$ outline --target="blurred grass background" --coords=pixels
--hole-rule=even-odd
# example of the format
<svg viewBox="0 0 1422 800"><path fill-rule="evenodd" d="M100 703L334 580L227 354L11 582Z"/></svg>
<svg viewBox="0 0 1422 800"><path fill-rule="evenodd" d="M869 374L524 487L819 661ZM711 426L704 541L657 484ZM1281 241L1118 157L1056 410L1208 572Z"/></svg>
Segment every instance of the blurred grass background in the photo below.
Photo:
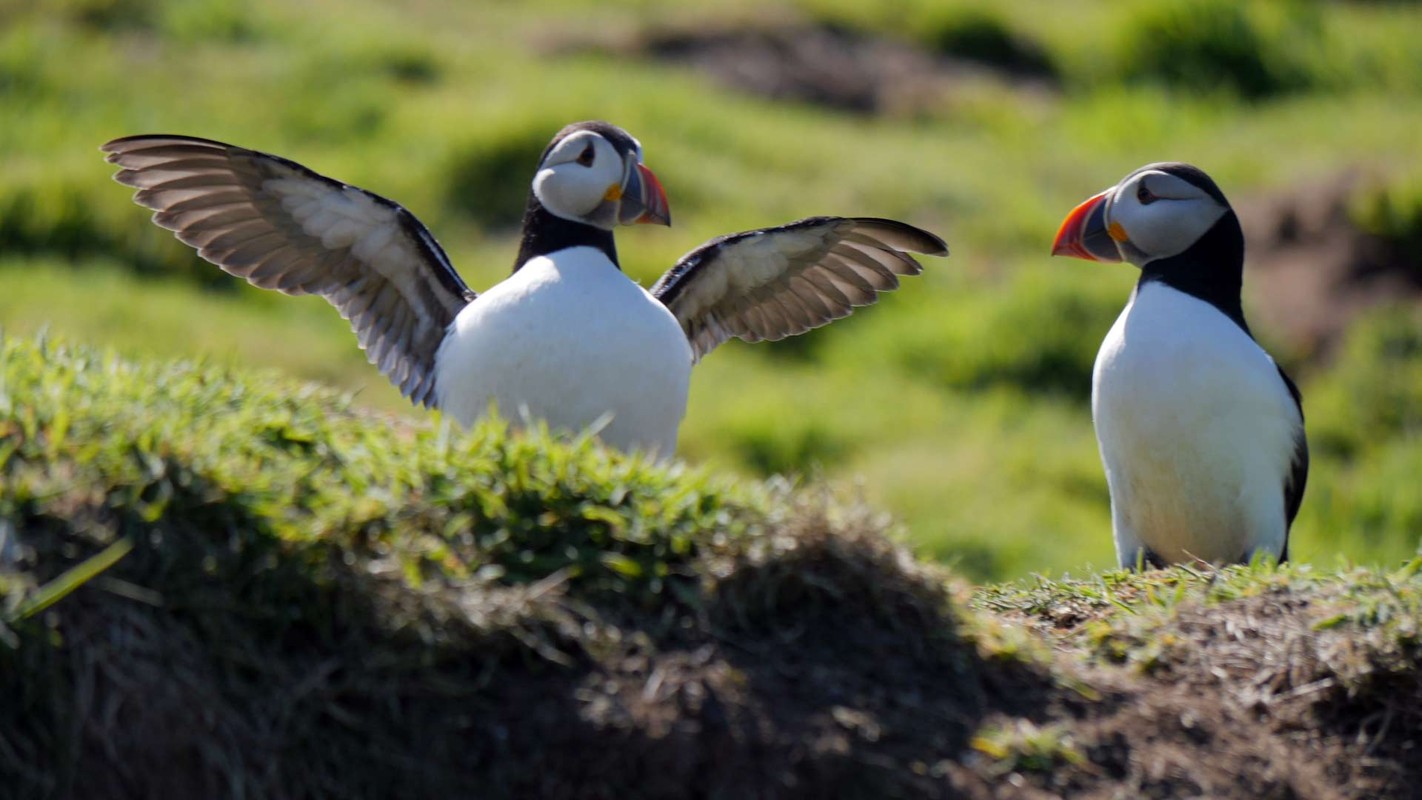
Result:
<svg viewBox="0 0 1422 800"><path fill-rule="evenodd" d="M1107 493L1092 435L1088 401L1093 355L1137 277L1131 268L1048 259L1058 221L1075 203L1148 160L1189 160L1208 170L1247 216L1249 198L1295 198L1345 172L1364 176L1348 194L1345 223L1393 258L1398 285L1320 344L1254 323L1258 335L1302 385L1315 462L1290 553L1299 561L1392 563L1417 551L1422 522L1422 260L1422 4L1405 2L1046 2L766 0L717 3L563 0L524 3L429 0L285 3L274 0L0 0L0 327L9 335L40 330L125 351L272 367L357 392L357 402L416 415L364 360L344 322L320 300L265 294L226 277L155 227L110 179L96 146L115 136L147 132L189 133L273 152L404 203L432 229L472 287L483 289L508 274L532 166L551 133L574 119L607 118L638 136L670 196L676 227L619 233L624 268L647 285L682 253L714 235L822 213L898 217L943 234L954 252L876 307L808 336L773 345L726 344L697 367L680 450L685 459L751 475L791 473L831 479L895 514L916 547L983 580L1106 567L1112 563ZM889 101L864 109L748 91L656 42L768 30L829 32L839 42L876 42L939 69L920 91L893 80ZM1270 305L1285 319L1297 307L1246 277L1246 308Z"/></svg>

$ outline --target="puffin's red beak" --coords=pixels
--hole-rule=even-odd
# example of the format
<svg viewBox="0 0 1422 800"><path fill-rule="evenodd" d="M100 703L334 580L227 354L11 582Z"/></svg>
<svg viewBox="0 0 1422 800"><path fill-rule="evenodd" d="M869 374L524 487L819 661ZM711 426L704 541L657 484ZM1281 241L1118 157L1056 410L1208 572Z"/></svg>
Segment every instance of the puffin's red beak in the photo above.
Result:
<svg viewBox="0 0 1422 800"><path fill-rule="evenodd" d="M637 163L629 175L622 199L618 222L624 224L653 224L670 225L669 205L664 189L652 171L641 163Z"/></svg>
<svg viewBox="0 0 1422 800"><path fill-rule="evenodd" d="M1117 262L1122 260L1113 238L1110 234L1104 220L1107 196L1113 191L1114 187L1095 195L1080 204L1069 213L1061 225L1053 244L1052 256L1062 255L1094 261Z"/></svg>

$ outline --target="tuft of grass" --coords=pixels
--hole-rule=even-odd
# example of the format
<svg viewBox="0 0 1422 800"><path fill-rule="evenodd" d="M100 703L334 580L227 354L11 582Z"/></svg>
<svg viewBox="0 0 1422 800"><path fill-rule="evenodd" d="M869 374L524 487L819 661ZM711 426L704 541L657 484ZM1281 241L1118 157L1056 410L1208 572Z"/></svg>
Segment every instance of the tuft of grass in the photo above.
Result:
<svg viewBox="0 0 1422 800"><path fill-rule="evenodd" d="M72 183L50 176L50 183L42 185L19 182L0 188L0 247L9 255L41 255L71 260L101 257L117 252L126 253L125 264L137 274L190 280L199 285L214 288L231 286L222 273L196 257L191 250L160 230L125 227L115 215L99 212L85 192Z"/></svg>
<svg viewBox="0 0 1422 800"><path fill-rule="evenodd" d="M1270 621L1286 615L1296 631L1318 633L1333 630L1353 635L1349 648L1362 647L1365 652L1336 650L1325 636L1309 645L1330 658L1317 667L1332 671L1343 691L1364 676L1364 671L1385 663L1415 675L1422 667L1422 558L1415 558L1391 569L1344 568L1333 572L1308 565L1277 566L1263 562L1219 569L1187 566L1141 572L1109 571L1087 579L1034 577L1029 580L984 587L974 596L973 605L1017 620L1086 655L1114 663L1129 663L1148 671L1168 671L1191 659L1203 636L1216 643L1210 629L1237 613L1255 615L1250 624L1261 629L1248 636L1230 638L1285 649L1297 642L1268 642ZM1272 668L1286 670L1291 661L1284 657ZM1290 683L1308 683L1293 675Z"/></svg>
<svg viewBox="0 0 1422 800"><path fill-rule="evenodd" d="M486 228L507 229L515 226L521 221L530 180L542 152L554 133L567 123L544 118L517 121L485 130L453 147L445 168L445 200L449 206Z"/></svg>
<svg viewBox="0 0 1422 800"><path fill-rule="evenodd" d="M1320 31L1317 14L1312 14L1308 3L1288 3L1288 10L1271 19L1264 19L1258 4L1238 3L1227 0L1189 0L1177 3L1142 5L1122 28L1120 35L1119 71L1128 79L1158 82L1191 93L1233 92L1245 100L1260 101L1309 88L1313 80L1307 55L1310 48L1317 48Z"/></svg>
<svg viewBox="0 0 1422 800"><path fill-rule="evenodd" d="M114 31L155 26L159 15L159 4L153 0L62 0L54 5L57 13L83 25L103 31Z"/></svg>
<svg viewBox="0 0 1422 800"><path fill-rule="evenodd" d="M1311 439L1321 451L1350 459L1362 457L1382 443L1393 441L1415 442L1422 438L1422 315L1413 307L1393 306L1357 323L1347 334L1331 371L1310 393L1307 411Z"/></svg>
<svg viewBox="0 0 1422 800"><path fill-rule="evenodd" d="M1422 251L1422 176L1413 175L1389 181L1386 185L1359 194L1349 208L1350 216L1360 230L1376 238L1385 250L1385 255L1410 268L1404 271L1404 276L1416 285L1422 285L1422 263L1415 255Z"/></svg>
<svg viewBox="0 0 1422 800"><path fill-rule="evenodd" d="M946 55L982 63L1019 76L1053 79L1058 78L1058 68L1047 50L1029 36L1014 30L1002 14L987 7L955 8L945 7L936 17L924 21L918 26L919 36L929 48Z"/></svg>
<svg viewBox="0 0 1422 800"><path fill-rule="evenodd" d="M1008 726L988 726L973 738L971 745L974 750L992 762L989 772L1004 776L1017 771L1048 773L1067 765L1080 765L1086 758L1077 747L1066 725L1039 726L1028 720L1018 719Z"/></svg>
<svg viewBox="0 0 1422 800"><path fill-rule="evenodd" d="M266 21L261 13L252 13L250 8L237 0L199 0L199 2L164 4L161 26L165 34L177 41L228 45L254 42L266 34Z"/></svg>

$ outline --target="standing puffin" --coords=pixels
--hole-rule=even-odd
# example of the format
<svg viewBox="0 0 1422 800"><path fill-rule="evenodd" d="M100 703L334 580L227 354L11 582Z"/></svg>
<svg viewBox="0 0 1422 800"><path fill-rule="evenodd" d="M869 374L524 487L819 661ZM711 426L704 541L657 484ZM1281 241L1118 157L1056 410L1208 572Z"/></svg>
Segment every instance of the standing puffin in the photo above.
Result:
<svg viewBox="0 0 1422 800"><path fill-rule="evenodd" d="M494 403L508 418L546 420L552 428L576 431L601 423L600 438L613 447L671 456L685 408L693 362L733 335L748 341L781 339L844 317L921 268L906 252L946 255L942 239L907 224L883 219L820 217L715 239L687 254L647 292L620 272L612 231L618 224L670 224L666 193L643 162L640 142L615 125L597 121L572 124L557 133L542 155L534 176L513 275L480 295L467 288L430 232L403 206L282 158L210 140L174 135L144 135L115 139L102 147L120 183L136 188L135 202L155 211L152 219L220 268L261 288L323 296L349 321L369 359L412 403L439 409L468 427Z"/></svg>
<svg viewBox="0 0 1422 800"><path fill-rule="evenodd" d="M1179 163L1157 163L1138 168L1113 187L1084 201L1067 216L1055 239L1052 254L1107 262L1127 261L1142 270L1132 298L1102 343L1093 372L1092 413L1110 492L1115 543L1120 566L1129 568L1144 564L1156 567L1197 560L1216 563L1247 562L1258 552L1286 560L1289 529L1300 507L1309 465L1300 393L1295 385L1251 336L1241 305L1244 242L1239 220L1216 183L1199 168Z"/></svg>

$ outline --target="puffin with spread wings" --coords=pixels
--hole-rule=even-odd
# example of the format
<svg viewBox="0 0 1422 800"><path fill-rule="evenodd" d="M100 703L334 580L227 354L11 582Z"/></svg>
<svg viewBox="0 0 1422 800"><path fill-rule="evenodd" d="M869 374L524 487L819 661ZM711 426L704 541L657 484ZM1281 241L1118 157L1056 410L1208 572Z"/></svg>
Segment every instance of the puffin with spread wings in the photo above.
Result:
<svg viewBox="0 0 1422 800"><path fill-rule="evenodd" d="M902 222L872 218L815 217L779 226L718 237L683 256L648 292L621 273L612 233L616 226L637 223L670 224L666 192L643 162L641 144L624 130L603 121L569 124L553 138L537 165L522 226L522 241L511 276L479 295L464 283L433 236L408 210L393 201L316 173L287 159L219 142L177 135L139 135L112 140L102 147L122 184L136 188L135 202L154 211L153 219L216 266L261 288L323 296L349 321L369 359L412 403L440 409L467 427L485 414L492 403L511 420L544 419L555 429L578 431L600 423L599 438L613 447L671 456L686 407L692 365L726 339L776 340L823 325L875 300L921 269L909 253L947 255L941 238Z"/></svg>

